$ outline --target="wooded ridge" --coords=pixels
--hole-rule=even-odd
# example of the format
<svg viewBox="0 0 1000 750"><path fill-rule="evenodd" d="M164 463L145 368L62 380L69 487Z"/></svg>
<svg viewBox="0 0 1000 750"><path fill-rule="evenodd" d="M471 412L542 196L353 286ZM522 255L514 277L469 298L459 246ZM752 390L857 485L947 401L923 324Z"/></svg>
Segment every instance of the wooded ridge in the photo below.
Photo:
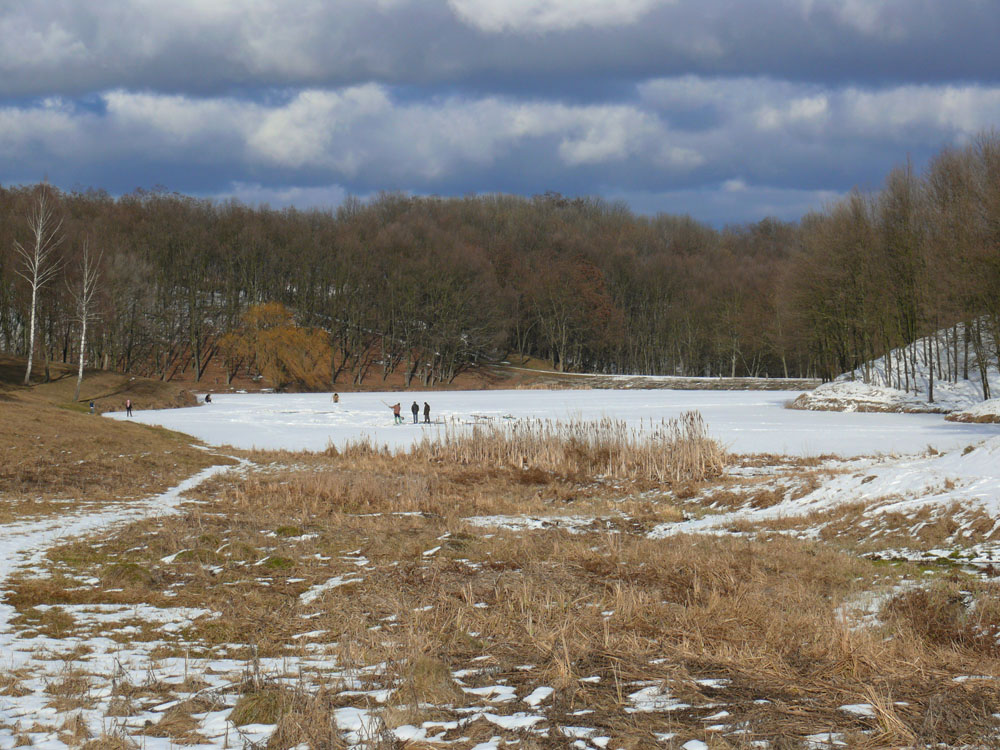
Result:
<svg viewBox="0 0 1000 750"><path fill-rule="evenodd" d="M322 388L403 374L404 384L448 382L465 369L514 354L546 358L558 370L617 373L831 378L934 331L954 326L981 363L996 362L1000 328L1000 136L990 133L965 147L943 150L920 175L908 165L894 170L877 193L855 192L794 224L773 220L716 230L684 216L637 216L621 204L549 194L529 198L495 195L448 199L381 194L366 202L351 198L335 210L279 210L197 199L163 191L139 191L115 199L100 191L61 192L47 185L0 189L0 346L8 353L68 362L83 356L90 366L168 379L185 370L199 380L211 362L228 375L264 375L274 386Z"/></svg>

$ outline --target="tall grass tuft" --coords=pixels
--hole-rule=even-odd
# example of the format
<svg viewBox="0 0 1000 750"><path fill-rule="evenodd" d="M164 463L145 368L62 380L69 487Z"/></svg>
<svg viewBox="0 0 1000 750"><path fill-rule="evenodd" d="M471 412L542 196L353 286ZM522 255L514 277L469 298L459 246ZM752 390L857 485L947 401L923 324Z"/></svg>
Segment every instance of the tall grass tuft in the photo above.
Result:
<svg viewBox="0 0 1000 750"><path fill-rule="evenodd" d="M692 411L675 418L630 427L625 421L608 418L592 421L522 420L473 426L471 430L450 426L434 437L426 435L408 452L411 457L437 461L493 467L548 471L566 475L601 475L615 479L648 480L664 483L700 480L720 474L726 462L726 452L719 442L711 438L699 412Z"/></svg>

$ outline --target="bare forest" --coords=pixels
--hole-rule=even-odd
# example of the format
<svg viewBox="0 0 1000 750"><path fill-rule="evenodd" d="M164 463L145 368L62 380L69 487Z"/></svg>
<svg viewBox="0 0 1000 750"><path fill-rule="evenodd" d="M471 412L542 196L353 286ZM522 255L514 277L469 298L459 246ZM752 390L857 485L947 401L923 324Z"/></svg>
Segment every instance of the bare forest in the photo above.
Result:
<svg viewBox="0 0 1000 750"><path fill-rule="evenodd" d="M952 329L951 348L974 352L983 367L996 361L1000 331L1000 136L987 133L965 148L942 151L921 174L908 165L894 170L877 193L855 192L794 224L770 220L718 230L682 216L637 216L620 204L548 194L530 198L496 195L452 199L381 194L365 202L351 199L334 211L277 210L197 199L163 191L140 191L116 198L99 191L61 192L47 185L0 189L0 349L23 357L33 351L37 377L46 377L50 362L73 363L156 378L200 380L210 365L229 378L261 376L280 389L375 383L395 373L406 385L446 383L476 365L527 356L545 359L558 371L728 376L833 377L937 330ZM936 367L948 378L964 376L956 364ZM930 351L924 357L952 359L947 351Z"/></svg>

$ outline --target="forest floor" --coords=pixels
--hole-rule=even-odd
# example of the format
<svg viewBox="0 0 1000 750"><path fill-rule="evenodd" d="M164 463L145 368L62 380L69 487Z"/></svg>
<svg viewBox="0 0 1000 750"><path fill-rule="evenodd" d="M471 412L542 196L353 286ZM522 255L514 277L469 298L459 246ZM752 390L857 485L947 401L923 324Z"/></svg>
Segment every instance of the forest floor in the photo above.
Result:
<svg viewBox="0 0 1000 750"><path fill-rule="evenodd" d="M999 747L1000 593L993 561L1000 533L990 515L958 501L952 474L927 472L934 455L912 461L909 472L953 492L937 504L887 505L901 489L894 460L730 456L719 474L673 484L604 475L570 463L559 472L385 454L375 450L220 454L166 430L97 418L64 403L56 386L3 392L0 553L0 647L0 747L172 748L177 745L388 749L641 748ZM987 474L993 455L982 446L939 458L948 467L968 462Z"/></svg>

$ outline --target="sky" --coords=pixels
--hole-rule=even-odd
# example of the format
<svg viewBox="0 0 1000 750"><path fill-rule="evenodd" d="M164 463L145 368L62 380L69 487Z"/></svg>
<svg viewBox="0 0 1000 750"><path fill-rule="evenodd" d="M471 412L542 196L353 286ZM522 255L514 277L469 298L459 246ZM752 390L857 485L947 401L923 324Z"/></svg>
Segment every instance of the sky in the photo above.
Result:
<svg viewBox="0 0 1000 750"><path fill-rule="evenodd" d="M549 191L623 201L639 214L687 214L714 225L751 222L771 216L790 221L822 208L854 187L877 190L890 168L910 160L919 168L944 146L961 145L1000 122L1000 6L995 0L311 0L101 0L4 0L0 5L0 185L29 184L45 179L63 189L101 188L116 196L142 187L279 207L335 207L348 195L369 196L383 190L444 197L497 192L532 195Z"/></svg>

